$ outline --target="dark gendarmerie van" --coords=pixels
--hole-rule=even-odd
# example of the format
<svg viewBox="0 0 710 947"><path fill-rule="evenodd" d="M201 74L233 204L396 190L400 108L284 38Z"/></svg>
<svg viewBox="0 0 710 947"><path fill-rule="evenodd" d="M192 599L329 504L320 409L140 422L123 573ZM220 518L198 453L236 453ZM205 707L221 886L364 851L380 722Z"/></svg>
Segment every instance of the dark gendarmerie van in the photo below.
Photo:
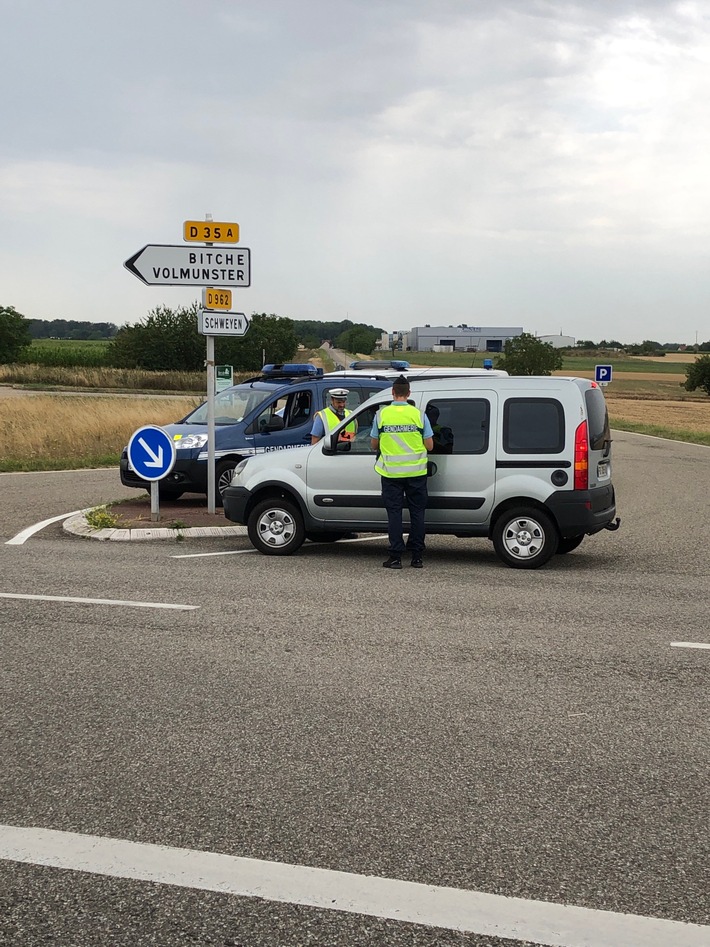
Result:
<svg viewBox="0 0 710 947"><path fill-rule="evenodd" d="M265 364L260 374L249 380L224 390L215 396L215 432L216 490L218 500L230 482L234 469L244 457L296 448L309 443L314 413L330 404L328 392L332 388L343 387L344 379L323 374L323 370L307 363ZM187 492L207 494L207 401L180 421L163 426L175 443L177 460L170 474L159 482L160 497L174 500ZM350 412L376 392L391 387L391 380L362 374L347 379L345 384L349 391L347 407ZM124 486L150 490L150 484L131 469L125 447L120 458L120 479Z"/></svg>
<svg viewBox="0 0 710 947"><path fill-rule="evenodd" d="M603 391L595 382L575 377L511 377L489 372L465 376L447 375L418 378L410 371L411 401L429 416L434 430L434 448L429 461L427 533L488 538L502 562L514 568L538 568L557 553L570 553L589 535L619 528L612 477L611 438ZM317 444L278 455L252 457L241 462L224 494L225 515L232 521L247 525L252 544L265 555L289 555L311 536L336 539L348 532L387 532L387 520L370 442L370 429L378 407L390 400L390 392L379 392L354 411L358 432L352 442L338 442L338 427Z"/></svg>

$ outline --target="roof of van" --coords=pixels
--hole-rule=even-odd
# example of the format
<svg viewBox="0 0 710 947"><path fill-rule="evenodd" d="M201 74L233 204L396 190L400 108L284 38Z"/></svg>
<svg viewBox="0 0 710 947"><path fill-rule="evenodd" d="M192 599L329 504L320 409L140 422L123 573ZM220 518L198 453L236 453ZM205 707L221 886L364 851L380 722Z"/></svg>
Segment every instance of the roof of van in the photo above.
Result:
<svg viewBox="0 0 710 947"><path fill-rule="evenodd" d="M508 373L503 370L476 368L430 367L410 368L406 370L386 369L376 369L369 370L364 367L356 369L343 369L328 373L326 377L370 377L380 379L394 379L403 375L411 382L417 379L453 377L488 377L492 376L503 377L508 377Z"/></svg>

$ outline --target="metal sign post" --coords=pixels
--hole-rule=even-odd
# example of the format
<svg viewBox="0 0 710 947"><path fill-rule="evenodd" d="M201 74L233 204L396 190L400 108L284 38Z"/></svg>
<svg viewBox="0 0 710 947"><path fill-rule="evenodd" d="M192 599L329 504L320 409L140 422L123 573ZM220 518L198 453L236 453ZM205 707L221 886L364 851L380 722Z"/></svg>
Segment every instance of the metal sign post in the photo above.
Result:
<svg viewBox="0 0 710 947"><path fill-rule="evenodd" d="M207 460L208 512L213 515L216 511L215 468L215 367L214 342L214 336L208 335L206 340L207 390L208 397L207 404L208 432L208 455Z"/></svg>

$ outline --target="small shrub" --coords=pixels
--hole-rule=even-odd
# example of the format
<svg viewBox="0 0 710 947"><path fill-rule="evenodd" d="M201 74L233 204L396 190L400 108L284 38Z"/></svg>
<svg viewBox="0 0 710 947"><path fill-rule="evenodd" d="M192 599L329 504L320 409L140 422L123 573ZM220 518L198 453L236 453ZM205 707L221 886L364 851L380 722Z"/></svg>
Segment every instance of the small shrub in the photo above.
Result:
<svg viewBox="0 0 710 947"><path fill-rule="evenodd" d="M114 513L110 512L106 506L101 506L93 509L85 514L87 524L93 529L98 530L110 528L118 528L120 525L120 518Z"/></svg>

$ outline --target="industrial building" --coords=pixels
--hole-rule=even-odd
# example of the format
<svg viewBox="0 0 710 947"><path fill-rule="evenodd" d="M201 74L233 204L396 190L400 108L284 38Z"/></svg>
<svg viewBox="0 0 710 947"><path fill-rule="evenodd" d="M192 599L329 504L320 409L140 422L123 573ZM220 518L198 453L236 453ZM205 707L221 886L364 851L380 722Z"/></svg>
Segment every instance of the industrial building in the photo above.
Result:
<svg viewBox="0 0 710 947"><path fill-rule="evenodd" d="M436 326L426 325L408 330L382 334L379 348L399 351L466 352L486 351L491 352L502 352L506 341L523 333L523 327L484 327L460 325L456 326Z"/></svg>
<svg viewBox="0 0 710 947"><path fill-rule="evenodd" d="M572 348L576 345L576 341L574 337L563 335L561 333L558 335L543 335L537 336L538 340L541 342L552 345L553 348Z"/></svg>

